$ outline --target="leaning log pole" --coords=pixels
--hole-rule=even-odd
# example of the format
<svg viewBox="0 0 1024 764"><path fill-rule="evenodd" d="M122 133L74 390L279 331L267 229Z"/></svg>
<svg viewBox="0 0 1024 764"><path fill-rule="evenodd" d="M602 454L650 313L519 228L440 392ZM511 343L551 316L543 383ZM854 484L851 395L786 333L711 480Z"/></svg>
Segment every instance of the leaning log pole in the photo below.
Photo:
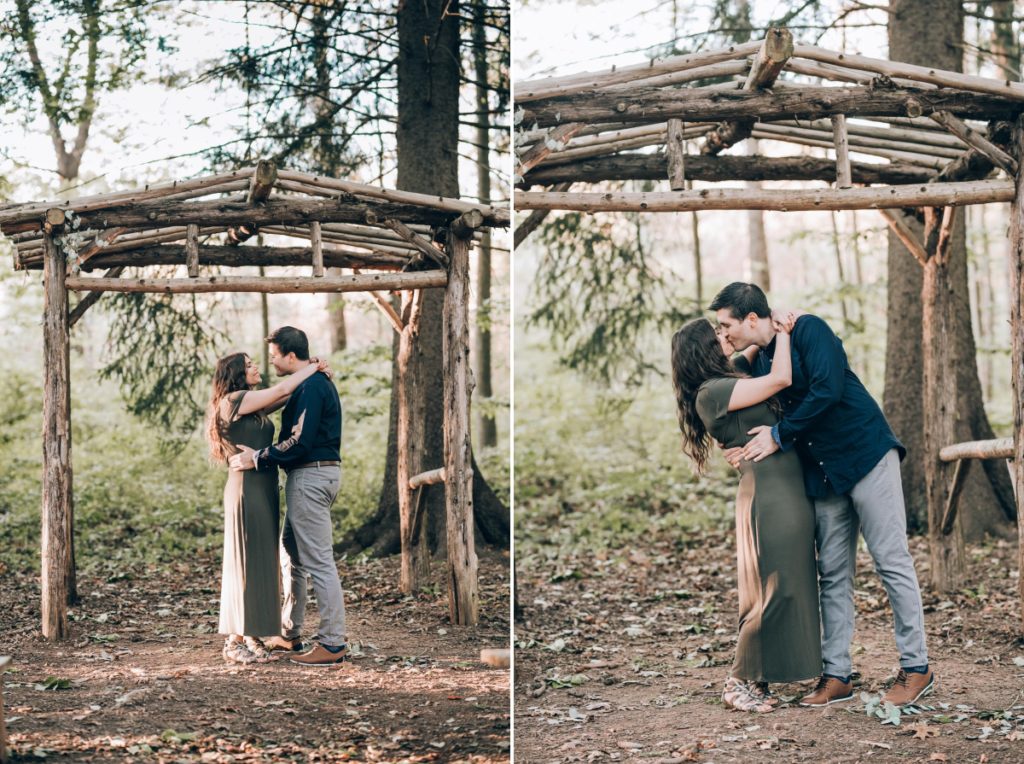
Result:
<svg viewBox="0 0 1024 764"><path fill-rule="evenodd" d="M66 260L53 238L63 223L63 211L52 210L46 214L52 226L45 237L43 342L44 350L43 451L41 569L41 598L42 632L46 639L61 640L68 636L67 606L69 591L68 569L71 551L69 519L71 515L71 454L68 297L66 283Z"/></svg>

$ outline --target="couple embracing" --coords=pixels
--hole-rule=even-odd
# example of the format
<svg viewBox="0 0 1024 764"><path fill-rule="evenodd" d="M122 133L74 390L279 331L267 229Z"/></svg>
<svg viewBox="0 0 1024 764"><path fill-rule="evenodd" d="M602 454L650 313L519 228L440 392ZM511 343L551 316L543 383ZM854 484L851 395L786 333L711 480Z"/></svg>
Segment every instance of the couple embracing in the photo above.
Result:
<svg viewBox="0 0 1024 764"><path fill-rule="evenodd" d="M227 636L222 655L227 661L245 664L269 662L275 649L286 652L294 663L325 667L347 659L343 594L333 554L330 510L339 490L342 411L327 363L310 357L307 337L300 329L280 327L267 338L269 359L282 381L265 389L258 389L262 374L249 355L239 352L222 357L216 364L207 416L206 434L212 461L231 467L224 491L225 532L219 632ZM301 636L305 612L307 579L311 579L320 614L319 634L311 649L305 651ZM278 467L288 473L285 492L287 508L282 530L280 526ZM274 426L267 415L283 407L281 441L274 442Z"/></svg>
<svg viewBox="0 0 1024 764"><path fill-rule="evenodd" d="M740 617L736 657L722 700L730 708L761 713L771 711L777 701L767 685L818 678L817 688L800 700L802 706L819 707L853 698L850 646L854 629L853 584L858 533L862 533L892 606L900 671L883 700L901 706L913 703L933 689L935 678L928 664L920 589L908 547L899 462L905 453L877 404L850 368L840 340L823 320L810 314L771 312L764 293L756 285L736 282L723 289L711 304L718 326L703 318L689 322L672 338L672 372L685 451L702 471L716 441L725 449L725 458L742 473L735 507Z"/></svg>

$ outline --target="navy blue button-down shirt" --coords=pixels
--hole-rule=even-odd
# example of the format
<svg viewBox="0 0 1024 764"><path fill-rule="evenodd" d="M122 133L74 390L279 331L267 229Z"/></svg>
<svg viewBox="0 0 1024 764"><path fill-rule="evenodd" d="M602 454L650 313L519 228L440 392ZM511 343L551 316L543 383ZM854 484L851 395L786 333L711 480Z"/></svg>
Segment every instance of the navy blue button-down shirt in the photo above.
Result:
<svg viewBox="0 0 1024 764"><path fill-rule="evenodd" d="M796 448L803 466L807 494L814 499L824 497L830 487L838 494L848 494L857 482L870 472L890 449L897 448L901 460L907 451L893 433L879 406L850 368L841 341L823 320L814 315L803 315L796 321L791 337L793 384L778 395L783 407L783 416L772 432L784 451ZM752 369L753 376L763 376L769 373L776 346L775 339L757 354Z"/></svg>
<svg viewBox="0 0 1024 764"><path fill-rule="evenodd" d="M332 381L324 373L315 373L296 388L282 412L281 441L260 451L258 455L258 468L263 471L279 466L287 470L294 466L315 461L339 461L342 424L342 413L339 395Z"/></svg>

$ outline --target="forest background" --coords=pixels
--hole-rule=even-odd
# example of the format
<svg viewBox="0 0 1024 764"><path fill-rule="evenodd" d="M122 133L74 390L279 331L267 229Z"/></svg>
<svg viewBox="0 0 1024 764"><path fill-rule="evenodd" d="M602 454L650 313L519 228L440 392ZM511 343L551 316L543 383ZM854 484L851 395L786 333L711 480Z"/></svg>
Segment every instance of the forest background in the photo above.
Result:
<svg viewBox="0 0 1024 764"><path fill-rule="evenodd" d="M395 188L398 37L392 3L270 2L156 2L142 0L35 3L5 0L0 6L0 204L89 195L252 165L262 157L286 167ZM190 553L220 554L224 471L209 464L200 430L214 360L229 351L244 350L262 365L266 384L274 384L262 339L270 328L290 323L308 332L312 352L331 358L344 408L344 478L333 516L339 553L390 553L397 550L397 511L388 461L393 330L367 296L226 294L169 297L107 294L72 333L72 388L77 554L80 567L164 562ZM25 572L38 569L42 294L38 272L13 272L11 244L0 239L0 372L8 389L0 403L0 532L3 569ZM458 191L465 198L508 199L508 7L499 3L466 3L463 10L459 98ZM483 261L478 246L472 255L476 457L500 504L509 507L509 282L507 233L497 232ZM482 298L482 270L491 277Z"/></svg>
<svg viewBox="0 0 1024 764"><path fill-rule="evenodd" d="M636 757L667 761L1016 761L1024 738L1024 710L1018 690L1024 661L1012 492L1002 459L974 471L959 508L967 547L964 577L946 592L933 587L925 526L921 350L921 269L875 212L699 212L689 213L552 213L515 248L516 750L526 760L590 762ZM759 282L773 306L800 308L822 316L841 338L851 364L910 451L902 466L911 548L923 589L929 650L940 679L933 704L918 714L885 719L877 700L896 674L890 607L863 544L856 565L855 702L818 714L785 705L767 721L728 714L719 698L736 646L737 586L733 510L738 475L719 458L699 477L683 455L669 370L670 336L684 321L703 314L719 288L735 280ZM900 0L877 4L845 0L610 3L526 0L515 6L513 83L618 67L763 38L773 25L789 28L795 43L1019 81L1021 3ZM954 347L958 442L1011 435L1007 205L967 207L954 234L951 265L957 317L948 341ZM831 150L747 140L723 153L833 158ZM573 183L571 191L667 191L666 182ZM803 696L807 684L778 686L785 703ZM693 182L694 189L735 185ZM515 114L516 131L533 130ZM686 153L700 153L700 141L691 141Z"/></svg>

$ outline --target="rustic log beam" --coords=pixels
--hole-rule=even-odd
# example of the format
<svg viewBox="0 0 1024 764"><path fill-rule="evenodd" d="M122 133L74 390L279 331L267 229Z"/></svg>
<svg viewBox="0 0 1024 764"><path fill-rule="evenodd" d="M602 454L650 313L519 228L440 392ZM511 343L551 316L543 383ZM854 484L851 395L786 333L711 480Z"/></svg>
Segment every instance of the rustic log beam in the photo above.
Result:
<svg viewBox="0 0 1024 764"><path fill-rule="evenodd" d="M475 231L483 225L483 216L476 210L471 210L461 215L450 224L449 229L454 236L467 241L473 238Z"/></svg>
<svg viewBox="0 0 1024 764"><path fill-rule="evenodd" d="M1014 177L1015 194L1010 211L1010 255L1009 260L1010 284L1011 368L1013 424L1013 469L1019 542L1017 558L1019 571L1024 571L1024 117L1019 117L1013 126L1011 142L1011 152L1019 165ZM1024 573L1020 573L1018 583L1018 604L1020 608L1021 625L1024 629Z"/></svg>
<svg viewBox="0 0 1024 764"><path fill-rule="evenodd" d="M471 388L469 358L469 241L458 236L450 236L447 244L450 263L443 310L443 379L445 500L447 524L448 586L450 616L452 623L467 626L477 624L479 615L478 561L475 549L472 483L473 475L470 430L470 414Z"/></svg>
<svg viewBox="0 0 1024 764"><path fill-rule="evenodd" d="M548 97L551 92L568 92L568 88L577 86L582 90L603 87L646 79L664 74L688 70L744 58L755 53L762 46L759 40L712 51L708 51L671 57L642 64L616 68L599 72L586 72L564 77L555 77L522 82L516 84L516 103L522 103Z"/></svg>
<svg viewBox="0 0 1024 764"><path fill-rule="evenodd" d="M852 122L847 120L847 135L880 139L893 142L916 144L954 149L961 153L970 147L959 138L949 133L915 127L887 127L863 124L862 122ZM788 120L773 122L773 126L797 128L832 132L832 121L823 119L804 122ZM925 118L935 127L930 118Z"/></svg>
<svg viewBox="0 0 1024 764"><path fill-rule="evenodd" d="M308 247L260 247L249 245L241 247L233 247L222 245L206 245L199 252L199 263L204 266L236 267L257 266L308 266L312 260L312 249ZM184 246L179 244L156 244L131 250L100 254L85 263L82 272L91 272L97 269L124 266L137 267L163 265L182 265L186 263ZM385 253L375 253L337 249L334 245L323 244L324 265L328 268L364 268L386 270L397 270L409 262L409 257Z"/></svg>
<svg viewBox="0 0 1024 764"><path fill-rule="evenodd" d="M768 32L752 62L751 68L742 89L748 91L770 89L793 53L793 43L791 34L787 29L771 28ZM714 155L749 137L756 118L752 116L746 119L723 122L708 134L706 141L699 151L703 154Z"/></svg>
<svg viewBox="0 0 1024 764"><path fill-rule="evenodd" d="M902 213L897 210L881 209L879 211L891 229L909 251L922 266L926 264L928 257L927 251L917 235L904 219Z"/></svg>
<svg viewBox="0 0 1024 764"><path fill-rule="evenodd" d="M942 168L946 159L940 157L883 148L866 147L858 145L852 145L851 150L856 153L880 157L929 169L934 173ZM781 137L774 131L770 131L771 125L755 126L751 136L763 140L772 140L801 145L830 149L834 149L834 142L830 136L823 138L807 138L797 135L787 133Z"/></svg>
<svg viewBox="0 0 1024 764"><path fill-rule="evenodd" d="M412 245L423 255L443 267L448 267L447 256L431 243L410 229L398 220L392 219L385 219L381 224L397 234L405 241Z"/></svg>
<svg viewBox="0 0 1024 764"><path fill-rule="evenodd" d="M551 154L554 149L561 149L577 133L585 126L580 123L561 124L553 130L550 136L538 142L524 153L519 159L517 167L517 174L521 177Z"/></svg>
<svg viewBox="0 0 1024 764"><path fill-rule="evenodd" d="M430 270L404 273L358 274L319 278L291 277L242 277L214 276L192 279L119 279L76 277L68 277L65 281L67 288L76 291L97 291L164 293L250 292L255 293L322 293L434 288L446 286L448 278L443 270Z"/></svg>
<svg viewBox="0 0 1024 764"><path fill-rule="evenodd" d="M754 180L817 180L831 182L835 176L835 163L830 160L804 156L796 157L735 156L722 154L714 157L689 154L685 158L686 174L689 180L705 181ZM663 180L668 174L668 161L664 154L638 154L597 158L569 164L538 167L526 176L521 186L553 185L552 191L567 191L570 181L593 183L609 180ZM851 162L852 182L863 184L881 183L896 185L929 181L935 171L901 162L887 164Z"/></svg>
<svg viewBox="0 0 1024 764"><path fill-rule="evenodd" d="M484 216L489 225L508 226L510 214L507 207L480 204L442 196L382 188L365 184L289 170L282 170L277 174L281 179L297 181L383 202L400 207L407 206L442 212L459 214L477 208ZM429 219L422 221L398 217L409 223L425 222L431 225L435 219L446 219L450 216L433 217L426 215ZM371 205L375 210L380 206L382 217L397 217L387 212L387 205ZM356 222L346 220L338 222Z"/></svg>
<svg viewBox="0 0 1024 764"><path fill-rule="evenodd" d="M324 266L323 243L321 225L318 221L310 222L309 233L312 251L312 276L319 278L324 276Z"/></svg>
<svg viewBox="0 0 1024 764"><path fill-rule="evenodd" d="M944 88L956 88L1005 97L1024 102L1024 84L1007 80L1000 80L927 67L850 54L833 52L816 46L796 45L793 55L820 62L866 71L892 78L902 78L926 83Z"/></svg>
<svg viewBox="0 0 1024 764"><path fill-rule="evenodd" d="M534 210L515 228L513 239L513 248L520 246L533 231L537 229L548 215L551 210ZM562 193L568 191L572 184L570 180L553 184L550 191L557 193ZM660 173L659 178L664 176L664 172Z"/></svg>
<svg viewBox="0 0 1024 764"><path fill-rule="evenodd" d="M103 251L128 230L124 228L116 228L107 231L100 235L89 245L84 249L79 252L76 258L76 266L79 270L84 263L97 254Z"/></svg>
<svg viewBox="0 0 1024 764"><path fill-rule="evenodd" d="M850 82L867 85L882 80L886 86L893 84L901 87L934 88L935 86L923 82L899 78L889 78L862 70L822 63L794 56L787 65L787 70L793 73L817 77L830 81Z"/></svg>
<svg viewBox="0 0 1024 764"><path fill-rule="evenodd" d="M945 462L950 462L965 459L984 459L1011 458L1014 453L1014 444L1013 437L988 440L965 442L944 447L940 450L939 459Z"/></svg>
<svg viewBox="0 0 1024 764"><path fill-rule="evenodd" d="M681 120L673 118L668 120L667 126L666 157L667 155L669 186L672 191L684 190L686 186L684 132L684 124Z"/></svg>
<svg viewBox="0 0 1024 764"><path fill-rule="evenodd" d="M882 187L855 188L838 191L834 189L810 189L790 190L768 189L703 189L696 191L644 193L580 193L518 192L515 197L516 209L553 209L586 211L642 211L659 212L719 209L758 209L790 211L868 209L926 206L948 206L1009 201L1013 196L1013 185L1010 181L989 180L960 183L937 183Z"/></svg>
<svg viewBox="0 0 1024 764"><path fill-rule="evenodd" d="M750 65L749 61L742 59L741 60L727 61L686 70L639 78L629 82L614 84L607 87L611 90L624 89L638 86L649 87L663 87L704 80L725 78L740 75L744 75L749 71ZM549 94L556 95L556 91ZM517 101L519 96L517 91Z"/></svg>
<svg viewBox="0 0 1024 764"><path fill-rule="evenodd" d="M419 473L413 476L409 479L409 488L414 489L421 486L437 484L445 482L445 467L439 468Z"/></svg>
<svg viewBox="0 0 1024 764"><path fill-rule="evenodd" d="M246 168L238 171L209 176L188 181L176 181L148 186L142 189L127 192L109 193L77 198L73 200L53 201L13 205L0 209L0 229L7 233L5 225L12 220L28 219L44 214L47 209L54 208L73 209L78 213L133 203L139 203L156 199L185 198L190 195L198 196L216 192L210 189L226 185L233 190L240 190L248 185L246 179L254 172L254 168Z"/></svg>
<svg viewBox="0 0 1024 764"><path fill-rule="evenodd" d="M940 262L945 264L948 259L950 249L952 241L954 223L957 216L957 207L951 206L945 206L942 211L942 215L934 257Z"/></svg>
<svg viewBox="0 0 1024 764"><path fill-rule="evenodd" d="M935 161L938 157L953 159L960 157L968 148L967 146L940 146L886 138L858 135L848 134L849 150L862 152L870 148L883 148L895 152L903 152L907 154L915 154L929 161ZM809 138L819 140L830 148L834 148L834 132L830 126L826 131L815 128L794 127L772 123L756 125L755 130L779 136L783 140L801 138Z"/></svg>
<svg viewBox="0 0 1024 764"><path fill-rule="evenodd" d="M41 599L42 633L44 638L55 641L68 637L67 603L68 599L68 572L71 550L69 519L71 515L72 487L70 406L70 348L68 318L68 293L65 280L68 263L50 235L44 241L46 255L44 275L43 354L44 358L42 514L41 549Z"/></svg>
<svg viewBox="0 0 1024 764"><path fill-rule="evenodd" d="M954 135L961 139L976 150L986 155L991 161L1012 176L1016 174L1016 160L985 137L962 121L947 112L936 112L931 114L930 118L947 129Z"/></svg>
<svg viewBox="0 0 1024 764"><path fill-rule="evenodd" d="M69 330L83 317L87 310L100 300L104 292L90 292L84 296L70 313L68 322L69 326ZM124 267L112 267L104 274L104 278L117 278L123 273Z"/></svg>
<svg viewBox="0 0 1024 764"><path fill-rule="evenodd" d="M846 119L844 115L839 114L831 117L836 159L836 188L843 189L852 187L852 173L849 155L849 139L847 131Z"/></svg>
<svg viewBox="0 0 1024 764"><path fill-rule="evenodd" d="M202 202L157 201L80 213L81 227L99 229L118 227L156 227L156 221L173 220L178 226L193 223L203 226L227 226L243 224L247 226L276 225L305 225L314 220L324 223L365 223L369 211L379 219L395 218L407 223L420 223L430 225L445 225L452 219L466 210L449 210L412 204L380 201L366 202L345 200L291 199L276 198L254 208L241 200L218 200ZM38 216L20 216L2 227L5 234L39 229L42 223ZM509 221L509 209L490 206L491 214L481 208L487 225L507 226ZM468 204L466 209L477 209Z"/></svg>
<svg viewBox="0 0 1024 764"><path fill-rule="evenodd" d="M943 535L948 535L953 531L959 505L959 501L972 460L958 460L955 465L941 524L941 531Z"/></svg>
<svg viewBox="0 0 1024 764"><path fill-rule="evenodd" d="M247 205L256 205L264 203L269 197L277 180L277 168L273 162L261 159L257 163L250 179L246 201ZM251 225L240 225L227 228L229 244L237 245L248 240L258 233L258 227Z"/></svg>
<svg viewBox="0 0 1024 764"><path fill-rule="evenodd" d="M982 119L1011 119L1024 108L1020 101L1002 96L952 89L925 90L910 88L878 90L863 86L780 89L772 92L700 88L669 90L640 88L627 92L586 91L566 98L552 98L525 105L524 121L542 127L569 122L616 121L638 123L660 122L675 117L688 122L757 119L762 121L825 118L841 113L849 117L921 116L941 111Z"/></svg>

